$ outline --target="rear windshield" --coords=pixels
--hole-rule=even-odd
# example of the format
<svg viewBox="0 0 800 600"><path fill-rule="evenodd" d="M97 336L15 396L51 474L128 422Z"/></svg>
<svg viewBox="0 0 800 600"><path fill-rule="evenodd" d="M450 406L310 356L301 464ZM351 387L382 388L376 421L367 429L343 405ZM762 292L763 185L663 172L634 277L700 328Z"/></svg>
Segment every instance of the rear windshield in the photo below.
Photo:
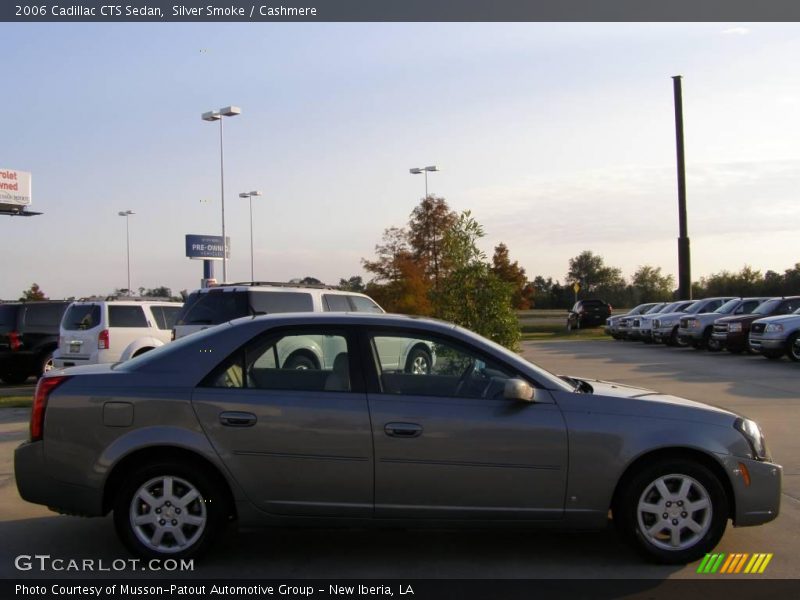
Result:
<svg viewBox="0 0 800 600"><path fill-rule="evenodd" d="M99 325L101 321L101 313L100 306L96 304L74 304L69 307L62 321L62 327L66 330L74 331L75 330L85 330L92 329Z"/></svg>
<svg viewBox="0 0 800 600"><path fill-rule="evenodd" d="M54 330L58 328L67 305L66 303L36 303L26 305L25 310L24 322L27 327L40 327Z"/></svg>
<svg viewBox="0 0 800 600"><path fill-rule="evenodd" d="M193 292L187 299L175 323L177 325L214 325L249 315L247 291L234 291L212 290L208 292Z"/></svg>
<svg viewBox="0 0 800 600"><path fill-rule="evenodd" d="M16 329L17 325L17 311L20 305L0 305L0 333L7 333Z"/></svg>

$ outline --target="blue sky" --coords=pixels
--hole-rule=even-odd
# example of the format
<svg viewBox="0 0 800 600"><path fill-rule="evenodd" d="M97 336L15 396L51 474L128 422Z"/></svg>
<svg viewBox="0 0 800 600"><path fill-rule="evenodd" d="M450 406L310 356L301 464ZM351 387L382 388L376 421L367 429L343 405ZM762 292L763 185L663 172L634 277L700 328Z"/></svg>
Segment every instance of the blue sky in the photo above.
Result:
<svg viewBox="0 0 800 600"><path fill-rule="evenodd" d="M331 283L362 272L360 258L371 256L384 228L403 224L425 190L422 176L410 176L408 168L437 163L443 171L429 176L430 191L446 198L454 210L470 209L486 229L485 250L503 241L529 274L563 278L569 258L588 248L630 276L639 264L653 264L675 274L677 225L672 75L683 74L690 234L694 277L744 265L781 271L798 261L800 158L800 24L16 24L0 23L0 54L5 57L0 167L33 172L33 208L46 214L28 219L0 217L0 252L5 256L0 298L14 299L35 280L52 297L106 293L125 284L125 222L116 212L131 208L132 287L196 288L202 273L201 263L184 258L184 234L220 234L218 125L201 121L200 113L235 103L243 114L225 121L226 226L232 241L229 280L249 279L249 215L239 192L260 189L265 196L254 200L256 279L281 280L311 275Z"/></svg>

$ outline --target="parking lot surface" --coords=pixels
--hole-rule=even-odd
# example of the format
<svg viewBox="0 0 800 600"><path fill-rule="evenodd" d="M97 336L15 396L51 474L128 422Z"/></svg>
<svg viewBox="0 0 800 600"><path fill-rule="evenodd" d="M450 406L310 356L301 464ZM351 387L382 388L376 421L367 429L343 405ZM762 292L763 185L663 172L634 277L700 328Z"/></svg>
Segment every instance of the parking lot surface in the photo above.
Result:
<svg viewBox="0 0 800 600"><path fill-rule="evenodd" d="M115 537L111 518L87 519L55 515L43 507L27 504L18 497L13 480L13 448L27 436L27 409L4 409L0 411L0 557L0 577L100 577L279 578L648 578L655 579L705 577L696 574L697 564L679 568L646 563L618 539L612 527L600 532L463 531L286 529L232 532L222 538L210 554L197 561L193 572L173 573L130 570L92 572L17 570L14 565L16 556L45 554L55 558L104 561L131 558ZM759 357L719 354L611 341L524 343L523 352L527 358L556 373L617 381L678 395L728 408L757 420L765 431L774 459L785 467L781 515L773 522L760 527L736 529L729 527L716 551L775 554L764 576L775 578L800 578L800 446L800 366L784 360L776 363Z"/></svg>

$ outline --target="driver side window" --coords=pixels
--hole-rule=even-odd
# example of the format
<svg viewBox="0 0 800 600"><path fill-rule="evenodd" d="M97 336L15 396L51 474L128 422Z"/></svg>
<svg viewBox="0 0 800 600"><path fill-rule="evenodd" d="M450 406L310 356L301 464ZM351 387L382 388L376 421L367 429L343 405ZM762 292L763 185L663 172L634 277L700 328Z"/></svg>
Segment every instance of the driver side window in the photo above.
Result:
<svg viewBox="0 0 800 600"><path fill-rule="evenodd" d="M399 395L468 398L502 399L506 380L517 375L466 347L436 338L421 338L382 333L371 337L376 367L379 373L382 392L386 394Z"/></svg>

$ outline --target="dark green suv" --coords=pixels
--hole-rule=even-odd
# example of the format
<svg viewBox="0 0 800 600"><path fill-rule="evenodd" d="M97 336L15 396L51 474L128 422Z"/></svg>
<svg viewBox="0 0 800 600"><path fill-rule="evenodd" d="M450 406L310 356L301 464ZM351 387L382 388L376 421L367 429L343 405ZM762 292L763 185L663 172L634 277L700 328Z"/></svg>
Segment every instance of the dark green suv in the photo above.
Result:
<svg viewBox="0 0 800 600"><path fill-rule="evenodd" d="M24 382L30 376L39 376L52 367L52 355L58 344L60 321L70 301L37 301L0 304L0 380L8 384L18 384Z"/></svg>

